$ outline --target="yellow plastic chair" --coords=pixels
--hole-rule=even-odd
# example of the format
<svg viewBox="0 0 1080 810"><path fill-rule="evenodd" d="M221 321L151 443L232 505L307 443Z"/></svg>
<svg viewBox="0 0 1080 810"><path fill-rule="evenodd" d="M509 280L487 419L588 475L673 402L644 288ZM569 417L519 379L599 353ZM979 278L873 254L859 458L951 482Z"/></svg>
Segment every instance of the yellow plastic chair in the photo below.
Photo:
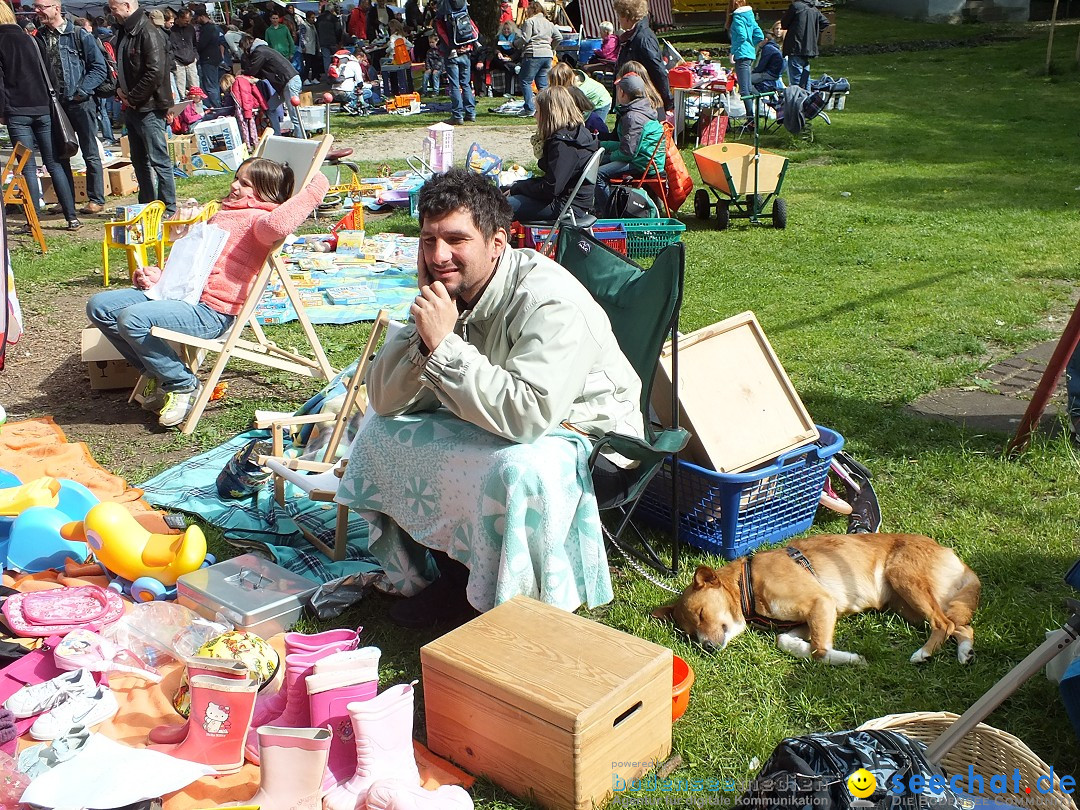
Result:
<svg viewBox="0 0 1080 810"><path fill-rule="evenodd" d="M196 216L186 219L172 219L164 220L162 224L163 230L162 236L163 248L166 250L187 232L187 228L201 221L206 222L220 209L220 202L214 201L203 206Z"/></svg>
<svg viewBox="0 0 1080 810"><path fill-rule="evenodd" d="M103 242L103 282L106 287L109 283L109 249L123 249L127 254L129 276L132 277L139 261L144 267L155 263L149 259L149 251L152 247L156 253L158 266L164 266L164 246L162 234L162 222L166 206L160 201L155 201L148 204L133 218L121 221L113 221L105 223L105 236ZM124 241L119 241L118 236Z"/></svg>

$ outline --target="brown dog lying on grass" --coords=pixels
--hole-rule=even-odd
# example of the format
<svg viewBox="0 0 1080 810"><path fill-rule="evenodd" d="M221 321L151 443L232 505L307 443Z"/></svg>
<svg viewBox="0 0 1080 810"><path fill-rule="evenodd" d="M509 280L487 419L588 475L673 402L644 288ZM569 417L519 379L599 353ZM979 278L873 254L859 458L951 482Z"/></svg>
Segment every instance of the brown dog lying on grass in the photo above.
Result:
<svg viewBox="0 0 1080 810"><path fill-rule="evenodd" d="M966 663L972 658L973 632L970 621L978 606L981 585L977 576L955 553L925 536L906 534L821 535L798 540L787 547L770 550L736 560L718 569L699 565L692 580L674 604L658 608L652 615L664 619L673 619L680 628L708 648L723 648L752 622L778 629L777 647L797 657L811 657L832 664L866 664L862 656L832 648L837 616L872 610L893 610L916 626L929 621L931 636L909 659L916 664L928 659L949 636L958 642L958 661Z"/></svg>

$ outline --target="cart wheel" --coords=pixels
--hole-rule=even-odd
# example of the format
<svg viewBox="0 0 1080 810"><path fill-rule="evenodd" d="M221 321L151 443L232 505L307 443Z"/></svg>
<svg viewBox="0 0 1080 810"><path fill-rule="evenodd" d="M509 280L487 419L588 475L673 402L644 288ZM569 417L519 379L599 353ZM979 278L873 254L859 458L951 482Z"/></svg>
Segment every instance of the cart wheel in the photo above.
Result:
<svg viewBox="0 0 1080 810"><path fill-rule="evenodd" d="M748 194L746 203L748 215L753 216L763 214L763 197L759 194Z"/></svg>
<svg viewBox="0 0 1080 810"><path fill-rule="evenodd" d="M718 218L717 229L724 230L729 227L731 217L729 203L725 201L721 201L717 203L717 220Z"/></svg>
<svg viewBox="0 0 1080 810"><path fill-rule="evenodd" d="M695 192L694 201L694 212L699 219L706 220L709 218L711 205L710 204L708 191L704 189L700 189Z"/></svg>
<svg viewBox="0 0 1080 810"><path fill-rule="evenodd" d="M772 223L775 229L785 229L787 222L787 209L786 200L778 197L774 201L772 209Z"/></svg>

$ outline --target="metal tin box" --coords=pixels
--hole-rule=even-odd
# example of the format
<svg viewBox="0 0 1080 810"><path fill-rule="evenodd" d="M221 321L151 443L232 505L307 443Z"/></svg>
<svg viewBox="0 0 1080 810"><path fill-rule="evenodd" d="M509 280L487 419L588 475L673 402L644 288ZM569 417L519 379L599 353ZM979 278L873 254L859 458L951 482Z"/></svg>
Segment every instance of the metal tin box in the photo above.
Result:
<svg viewBox="0 0 1080 810"><path fill-rule="evenodd" d="M222 617L239 629L266 638L287 630L299 619L304 605L319 585L255 554L245 554L181 576L177 583L177 599L180 604L209 619Z"/></svg>

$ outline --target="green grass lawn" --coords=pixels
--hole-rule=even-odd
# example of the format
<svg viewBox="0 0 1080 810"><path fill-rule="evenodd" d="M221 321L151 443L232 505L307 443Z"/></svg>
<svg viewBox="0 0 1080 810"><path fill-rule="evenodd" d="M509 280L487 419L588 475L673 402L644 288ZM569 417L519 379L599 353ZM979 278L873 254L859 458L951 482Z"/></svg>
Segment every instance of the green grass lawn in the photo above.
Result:
<svg viewBox="0 0 1080 810"><path fill-rule="evenodd" d="M812 70L850 78L853 89L846 110L835 114L832 127L815 121L813 144L782 134L766 136L762 145L790 157L784 195L789 205L788 229L754 228L739 220L725 233L695 218L686 204L687 289L680 327L687 332L745 310L753 310L816 421L844 434L847 448L873 471L887 530L925 533L956 549L983 579L982 608L974 620L976 659L967 667L957 664L953 645L919 668L906 660L927 635L892 616L865 615L841 621L836 646L866 655L866 668L831 668L786 657L765 634L747 632L722 653L711 656L647 614L669 596L628 570L616 574L616 601L587 615L669 647L692 664L697 676L688 713L674 727L675 747L686 763L673 776L745 780L785 735L850 727L888 713L923 710L963 711L1065 619L1063 574L1078 555L1080 493L1078 457L1066 440L1037 437L1029 451L1013 462L1000 454L1007 436L978 433L913 417L905 405L940 387L974 384L976 373L1012 353L1059 334L1080 280L1076 246L1080 244L1077 73L1069 67L1075 36L1062 37L1055 76L1039 76L1046 44L1041 32L988 45L816 59ZM992 725L1022 737L1059 775L1080 770L1078 747L1053 684L1036 676L989 718ZM364 623L366 642L384 648L385 680L419 677L418 648L432 636L393 629L383 618L389 599L372 595L334 624ZM46 261L29 262L29 250L15 255L21 294L32 303L97 264L93 246L63 249L59 242ZM309 389L283 385L264 401L233 403L206 418L194 436L175 439L194 453L245 427L255 407L288 407L302 401ZM841 11L840 27L868 43L967 37L976 28L927 26ZM348 363L366 334L366 326L318 327L334 363ZM488 810L529 806L484 782L474 792L478 807ZM398 213L373 228L416 233L415 221ZM812 532L844 531L843 520L822 512ZM137 482L158 471L152 462L138 470L115 470ZM300 333L290 325L267 331L285 345ZM693 551L686 560L681 585L697 562L717 562ZM181 193L209 194L210 183L181 183Z"/></svg>

